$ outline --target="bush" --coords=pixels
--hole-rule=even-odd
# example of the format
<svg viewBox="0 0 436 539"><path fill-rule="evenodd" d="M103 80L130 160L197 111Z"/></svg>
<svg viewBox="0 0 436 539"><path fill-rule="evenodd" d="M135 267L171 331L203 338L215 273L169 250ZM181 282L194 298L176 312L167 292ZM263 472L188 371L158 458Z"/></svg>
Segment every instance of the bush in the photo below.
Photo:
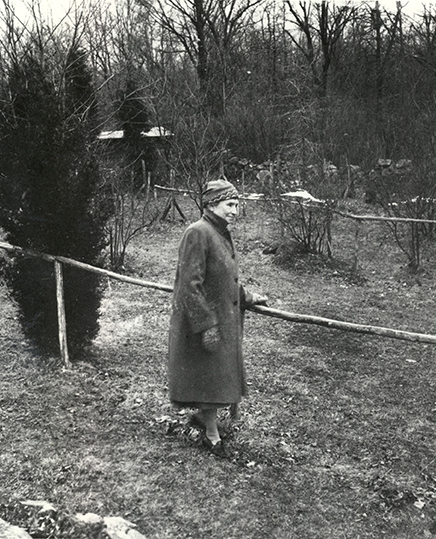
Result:
<svg viewBox="0 0 436 539"><path fill-rule="evenodd" d="M108 217L108 202L100 191L101 178L98 161L94 152L95 103L90 74L86 65L86 54L73 44L69 49L49 41L42 44L31 36L21 49L15 51L20 60L9 65L0 82L2 105L0 124L0 135L3 141L0 151L0 164L3 174L0 180L0 224L6 232L6 239L12 244L35 251L69 257L95 265L100 263L105 241L104 227ZM7 268L7 279L20 309L24 330L39 346L43 352L58 353L58 335L54 270L50 264L41 260L18 257ZM71 358L80 357L84 349L97 333L101 289L98 277L74 268L64 268L64 283L68 341Z"/></svg>

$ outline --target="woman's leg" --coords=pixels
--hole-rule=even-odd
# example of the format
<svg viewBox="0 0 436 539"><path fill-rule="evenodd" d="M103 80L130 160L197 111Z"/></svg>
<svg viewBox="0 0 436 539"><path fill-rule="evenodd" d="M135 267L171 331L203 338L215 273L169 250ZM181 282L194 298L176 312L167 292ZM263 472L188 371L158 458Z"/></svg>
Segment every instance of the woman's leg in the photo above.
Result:
<svg viewBox="0 0 436 539"><path fill-rule="evenodd" d="M230 407L230 416L232 421L238 421L240 418L239 403L233 403Z"/></svg>
<svg viewBox="0 0 436 539"><path fill-rule="evenodd" d="M203 443L213 455L223 458L230 458L231 455L224 446L219 434L217 420L217 408L207 408L200 411L201 416L206 428L206 435L203 439Z"/></svg>
<svg viewBox="0 0 436 539"><path fill-rule="evenodd" d="M221 440L220 435L218 430L217 417L217 408L209 408L207 409L202 409L199 414L203 421L206 427L206 435L213 444L217 443Z"/></svg>

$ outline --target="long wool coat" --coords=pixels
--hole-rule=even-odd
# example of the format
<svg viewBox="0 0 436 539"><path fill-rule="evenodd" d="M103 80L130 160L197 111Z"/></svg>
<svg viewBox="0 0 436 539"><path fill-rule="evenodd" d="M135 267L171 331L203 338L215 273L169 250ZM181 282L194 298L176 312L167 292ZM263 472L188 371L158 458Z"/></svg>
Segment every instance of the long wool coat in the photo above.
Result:
<svg viewBox="0 0 436 539"><path fill-rule="evenodd" d="M225 220L206 210L205 215L198 221L187 228L181 240L174 288L170 326L169 347L169 388L171 401L183 406L192 406L208 404L223 405L239 402L246 391L245 373L242 355L242 331L243 311L252 301L251 294L246 293L239 283L237 255ZM201 333L215 326L219 326L220 342L216 351L210 352L203 347Z"/></svg>

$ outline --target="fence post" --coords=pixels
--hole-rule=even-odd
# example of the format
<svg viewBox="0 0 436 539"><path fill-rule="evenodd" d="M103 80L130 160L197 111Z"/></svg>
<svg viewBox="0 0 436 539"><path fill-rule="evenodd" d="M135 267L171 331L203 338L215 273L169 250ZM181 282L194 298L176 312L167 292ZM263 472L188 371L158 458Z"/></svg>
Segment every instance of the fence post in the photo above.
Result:
<svg viewBox="0 0 436 539"><path fill-rule="evenodd" d="M60 350L62 360L66 368L70 368L71 366L69 359L67 340L66 322L63 283L63 278L62 263L55 259L54 263L55 271L56 289L58 324L58 330Z"/></svg>
<svg viewBox="0 0 436 539"><path fill-rule="evenodd" d="M356 223L355 229L354 248L354 253L353 266L352 270L354 274L356 274L358 270L360 245L359 237L361 225L361 221L357 220Z"/></svg>

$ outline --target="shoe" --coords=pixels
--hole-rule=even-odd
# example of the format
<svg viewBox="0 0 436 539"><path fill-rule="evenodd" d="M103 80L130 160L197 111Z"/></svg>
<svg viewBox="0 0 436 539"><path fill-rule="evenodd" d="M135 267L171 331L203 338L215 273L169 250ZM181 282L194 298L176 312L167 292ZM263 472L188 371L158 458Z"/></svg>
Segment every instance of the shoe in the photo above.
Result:
<svg viewBox="0 0 436 539"><path fill-rule="evenodd" d="M218 441L219 442L214 443L205 435L202 441L204 446L209 450L209 452L215 456L222 458L228 459L232 456L226 449L222 440Z"/></svg>

